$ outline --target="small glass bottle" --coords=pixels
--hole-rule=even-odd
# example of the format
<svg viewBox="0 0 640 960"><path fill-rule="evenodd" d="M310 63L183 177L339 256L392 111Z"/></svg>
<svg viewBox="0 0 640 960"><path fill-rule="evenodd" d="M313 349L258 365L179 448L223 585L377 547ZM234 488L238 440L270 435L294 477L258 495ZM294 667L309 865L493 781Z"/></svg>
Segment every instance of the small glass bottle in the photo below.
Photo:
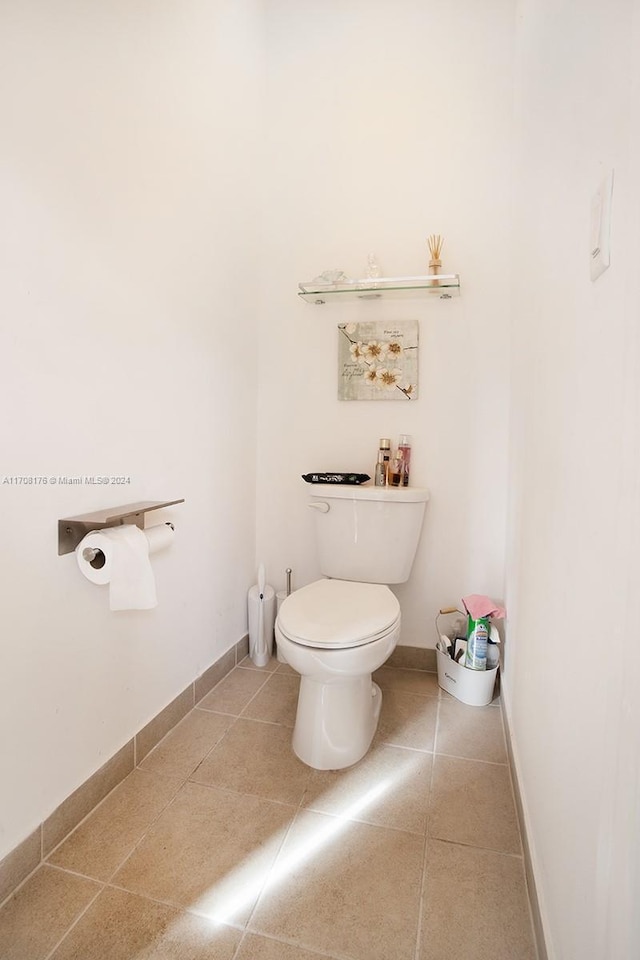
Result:
<svg viewBox="0 0 640 960"><path fill-rule="evenodd" d="M379 453L383 454L383 458L385 477L385 485L388 485L389 481L389 471L391 455L391 440L388 438L381 438L379 442Z"/></svg>
<svg viewBox="0 0 640 960"><path fill-rule="evenodd" d="M374 486L386 486L387 480L387 471L383 455L383 451L379 449L378 458L375 468L374 477Z"/></svg>
<svg viewBox="0 0 640 960"><path fill-rule="evenodd" d="M403 459L402 452L399 448L393 458L391 459L389 473L389 484L392 486L398 486L402 485L403 477Z"/></svg>
<svg viewBox="0 0 640 960"><path fill-rule="evenodd" d="M399 436L398 447L398 451L401 452L403 462L402 481L403 486L409 486L409 480L411 453L411 436L404 434Z"/></svg>
<svg viewBox="0 0 640 960"><path fill-rule="evenodd" d="M380 277L382 273L378 260L375 254L369 253L367 257L366 278L374 280Z"/></svg>

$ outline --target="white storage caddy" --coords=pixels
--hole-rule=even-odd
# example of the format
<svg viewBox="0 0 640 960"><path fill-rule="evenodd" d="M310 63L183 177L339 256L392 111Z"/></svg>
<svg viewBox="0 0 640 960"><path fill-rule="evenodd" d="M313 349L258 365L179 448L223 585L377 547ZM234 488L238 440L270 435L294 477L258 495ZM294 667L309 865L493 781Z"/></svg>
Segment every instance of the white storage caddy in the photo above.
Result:
<svg viewBox="0 0 640 960"><path fill-rule="evenodd" d="M465 704L476 706L484 706L492 701L498 666L490 670L481 671L469 669L448 657L436 648L438 678L438 682L441 688Z"/></svg>

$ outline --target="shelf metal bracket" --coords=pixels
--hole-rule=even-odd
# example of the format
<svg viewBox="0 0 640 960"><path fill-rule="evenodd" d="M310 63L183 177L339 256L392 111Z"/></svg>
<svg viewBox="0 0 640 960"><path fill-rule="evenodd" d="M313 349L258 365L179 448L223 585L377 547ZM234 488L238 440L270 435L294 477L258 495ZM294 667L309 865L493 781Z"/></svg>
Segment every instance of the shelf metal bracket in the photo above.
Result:
<svg viewBox="0 0 640 960"><path fill-rule="evenodd" d="M125 524L134 524L143 530L145 525L145 513L184 502L184 498L167 501L145 501L88 513L58 520L58 556L72 553L87 534L92 531Z"/></svg>

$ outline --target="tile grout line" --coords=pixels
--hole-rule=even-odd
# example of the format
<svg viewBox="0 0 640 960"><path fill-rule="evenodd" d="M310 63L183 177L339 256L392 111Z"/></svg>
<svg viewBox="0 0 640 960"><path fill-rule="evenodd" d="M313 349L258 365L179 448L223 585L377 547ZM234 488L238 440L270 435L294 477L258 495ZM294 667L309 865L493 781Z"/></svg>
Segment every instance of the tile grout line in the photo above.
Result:
<svg viewBox="0 0 640 960"><path fill-rule="evenodd" d="M187 780L182 786L189 785L208 790L213 790L236 797L245 797L267 802L275 805L292 808L295 808L295 803L288 802L284 800L274 798L255 793L250 793L216 783L207 783L196 780Z"/></svg>
<svg viewBox="0 0 640 960"><path fill-rule="evenodd" d="M430 828L436 761L437 756L448 757L455 759L471 760L471 762L486 763L496 766L504 766L505 764L473 758L462 757L438 752L438 740L441 717L441 705L446 702L439 690L436 714L436 721L434 735L432 768L429 789L429 801L423 851L423 865L421 883L417 932L414 956L414 960L420 960L422 934L425 918L426 904L425 900L428 866L428 850L430 841L438 838L430 836ZM457 843L456 845L480 849L476 845ZM504 854L513 857L518 858L517 854ZM504 724L503 726L503 740L504 738ZM454 843L454 841L440 841ZM501 854L503 851L494 851Z"/></svg>
<svg viewBox="0 0 640 960"><path fill-rule="evenodd" d="M233 716L237 719L242 716L242 712L247 708L254 699L264 688L270 677L277 671L268 671L262 683L251 696L249 700L243 704L240 713L229 713L225 711L217 710L212 710L201 705L203 698L191 709L200 709L205 712L216 713L226 716ZM244 671L250 669L236 665L217 683L207 695L213 694L217 687L230 677L238 670ZM256 669L251 672L258 673L264 672Z"/></svg>
<svg viewBox="0 0 640 960"><path fill-rule="evenodd" d="M264 689L271 678L277 671L273 671L268 673L269 674L261 685L244 705L238 717L242 717L245 719L253 719L244 717L244 713L251 704L256 698ZM241 669L247 669L246 667Z"/></svg>
<svg viewBox="0 0 640 960"><path fill-rule="evenodd" d="M428 831L428 814L427 817L427 826L424 837L422 857L422 872L419 896L417 925L416 928L416 937L414 951L414 960L419 960L421 949L422 929L423 931L425 908L426 908L425 899L427 872L427 863L429 836Z"/></svg>
<svg viewBox="0 0 640 960"><path fill-rule="evenodd" d="M39 833L39 860L33 868L16 884L10 890L4 898L0 902L0 910L5 907L15 894L21 890L29 880L31 880L40 868L45 865L54 866L48 863L48 859L59 847L107 798L135 769L141 769L138 764L137 759L138 748L137 739L143 728L140 730L136 731L130 739L133 749L133 764L132 769L115 784L108 792L105 796L100 799L82 819L71 828L54 847L45 854L45 842L44 833L45 821L41 822L38 827ZM195 690L197 681L208 671L204 671L199 677L194 679L182 692L186 692L191 685L193 703L188 712L190 712L198 706L195 700ZM236 643L231 649L235 649L235 663L214 686L213 689L238 666L238 648L242 640ZM170 729L152 749L156 747L177 726L177 722ZM224 654L210 666L214 667L227 655ZM248 654L241 659L245 660ZM152 751L148 751L146 756ZM79 786L84 786L84 783Z"/></svg>
<svg viewBox="0 0 640 960"><path fill-rule="evenodd" d="M425 899L427 872L427 860L430 835L430 823L436 760L437 742L440 720L440 710L442 698L438 696L437 703L433 745L433 755L430 781L429 786L429 795L423 848L422 871L418 910L418 920L414 953L414 960L419 960L421 951L421 942L426 904Z"/></svg>
<svg viewBox="0 0 640 960"><path fill-rule="evenodd" d="M203 786L214 786L214 784L206 784L192 779L197 772L211 754L224 740L227 735L235 726L239 718L237 715L224 715L233 717L232 721L223 733L219 740L215 742L190 772L187 776L185 780L186 783L194 783Z"/></svg>
<svg viewBox="0 0 640 960"><path fill-rule="evenodd" d="M437 754L438 756L453 759L467 761L471 763L479 763L499 767L507 767L509 766L508 762L495 761L455 754L451 754L442 752Z"/></svg>
<svg viewBox="0 0 640 960"><path fill-rule="evenodd" d="M174 801L181 790L189 783L194 784L199 787L204 787L208 789L221 789L226 792L240 796L245 795L239 792L209 784L203 784L190 779L204 761L211 753L222 741L226 735L236 724L242 714L222 714L218 711L209 711L195 703L189 712L198 709L212 713L216 712L220 715L229 716L233 717L233 721L229 726L220 739L210 749L180 785L169 802L147 828L144 834L118 867L113 873L105 885L113 889L121 890L129 894L136 896L162 904L178 910L186 914L190 914L198 916L203 916L190 910L183 905L170 901L160 900L150 897L145 894L139 894L115 883L115 877L145 839L147 834L153 825L166 810ZM237 925L227 921L225 925L241 932L241 936L233 956L236 956L244 940L247 933L249 920L262 892L264 885L256 899L256 903L244 926ZM264 688L270 677L275 671L271 671L265 678L263 682L243 708L245 709L258 693ZM213 687L211 692L237 669L240 667L238 663ZM284 844L295 818L295 813L281 843ZM273 864L277 859L282 846L281 844ZM292 806L287 804L283 804L283 806Z"/></svg>
<svg viewBox="0 0 640 960"><path fill-rule="evenodd" d="M193 710L199 709L204 712L213 713L223 716L229 716L233 717L233 721L225 731L220 738L205 754L190 773L187 778L187 782L200 783L198 780L190 780L196 772L209 757L214 750L222 743L229 732L234 728L238 721L242 716L242 712L248 707L253 700L264 688L268 682L270 677L275 671L270 671L262 683L247 702L243 706L240 713L234 714L208 710L195 704ZM239 669L244 670L248 668L241 668L238 664L227 673L212 689L209 693L213 693L217 686ZM200 785L207 786L207 784L201 784ZM256 673L260 671L255 670Z"/></svg>
<svg viewBox="0 0 640 960"><path fill-rule="evenodd" d="M226 928L232 929L239 932L243 932L243 927L239 924L228 920L222 921L211 921L211 917L203 911L201 912L185 906L179 902L166 899L132 890L111 880L105 884L105 888L123 893L135 898L152 903L171 908L182 914L193 917L206 920Z"/></svg>
<svg viewBox="0 0 640 960"><path fill-rule="evenodd" d="M88 821L91 816L101 808L117 789L123 785L134 772L139 772L145 775L158 776L162 776L151 771L143 769L139 767L135 767L118 783L83 817L81 821L60 840L48 853L38 866L45 865L59 867L59 865L50 863L50 857L62 846ZM165 775L164 779L171 779ZM181 779L173 777L173 779Z"/></svg>
<svg viewBox="0 0 640 960"><path fill-rule="evenodd" d="M266 888L279 860L284 846L293 828L303 804L307 791L305 785L296 809L286 830L280 845L263 883L256 897L255 902L246 920L244 927L244 931L232 960L235 960L247 935L251 933L249 926L263 894Z"/></svg>
<svg viewBox="0 0 640 960"><path fill-rule="evenodd" d="M222 714L218 711L208 711L195 702L179 723L185 720L194 710L199 709L209 713L232 717L233 721L217 742L209 750L188 776L173 777L180 781L163 807L145 827L142 834L107 880L103 881L49 862L43 859L16 890L12 891L3 903L10 899L19 888L42 866L85 879L100 886L95 894L43 960L50 960L61 945L91 908L99 896L108 888L122 891L133 897L159 903L186 914L205 916L189 909L181 904L157 899L119 885L114 882L117 874L147 837L156 823L188 783L195 783L199 786L215 788L242 796L254 797L258 795L211 784L201 784L190 779L199 767L240 719L276 726L287 727L280 721L271 721L245 716L244 712L265 688L270 679L278 673L277 669L265 672L264 680L237 714ZM440 736L440 724L444 721L442 703L447 701L438 690L432 751L392 744L388 745L406 752L432 756L432 766L429 783L429 793L424 840L422 847L422 868L416 929L414 960L419 960L423 953L422 936L426 921L427 907L425 897L428 875L428 853L430 844L434 841L475 849L491 850L499 855L522 860L523 855L479 846L475 843L470 844L430 836L430 826L432 819L436 756L465 760L497 766L510 765L509 772L512 796L515 788L510 764L470 757L459 757L454 754L438 753L437 749ZM225 920L224 925L240 932L240 937L233 954L234 959L239 956L243 947L251 935L263 936L273 942L292 945L300 949L311 949L291 940L281 939L271 934L248 929L262 899L266 894L278 864L282 862L283 849L301 814L307 809L313 812L314 808L304 807L309 787L305 787L297 805L264 797L272 803L282 803L293 811L290 821L284 832L273 861L258 892L245 924L241 925ZM75 833L80 827L130 775L133 770L108 793L48 854L50 858L67 839ZM332 954L313 948L318 955L333 960L349 960L341 954ZM391 827L356 818L353 822L381 826L389 830L399 830L404 833L412 833L403 828ZM501 713L503 737L506 743L506 728L502 705L496 704ZM141 768L136 764L133 769L154 776L163 777L154 771ZM40 829L40 849L43 856L44 838ZM415 692L392 687L395 692L412 694ZM176 724L154 748L154 749L170 735ZM314 811L331 818L335 815L321 811ZM215 686L231 675L233 667ZM520 849L522 849L522 834L519 828ZM423 699L434 698L429 694L423 694ZM251 670L251 667L239 667L244 670ZM280 675L286 675L284 670Z"/></svg>
<svg viewBox="0 0 640 960"><path fill-rule="evenodd" d="M15 886L8 893L0 902L0 910L18 893L43 865L44 861L44 833L42 822L37 829L39 830L39 837L40 859L33 869Z"/></svg>
<svg viewBox="0 0 640 960"><path fill-rule="evenodd" d="M455 840L434 836L429 838L440 843L462 848L483 851L493 853L499 856L515 860L524 860L520 854L492 847L482 846L476 843L471 843L459 840Z"/></svg>
<svg viewBox="0 0 640 960"><path fill-rule="evenodd" d="M246 936L258 936L280 945L293 946L297 951L312 952L314 956L317 956L326 960L354 960L353 954L348 955L340 953L326 953L322 948L301 946L298 942L287 938L278 938L271 934L261 932L257 933L247 930L243 936L238 948L239 951ZM238 953L236 952L229 960L236 960Z"/></svg>
<svg viewBox="0 0 640 960"><path fill-rule="evenodd" d="M36 873L44 864L46 862L41 859L33 869L23 878L18 885L14 887L0 903L0 911L4 908L15 895L20 892L23 887L33 878Z"/></svg>
<svg viewBox="0 0 640 960"><path fill-rule="evenodd" d="M40 860L33 869L24 878L0 903L0 910L26 885L43 866L62 869L73 874L74 871L67 871L55 864L49 862L50 857L101 807L119 786L121 786L136 768L135 766L125 777L113 786L109 792L96 803L69 832L64 835L60 841L45 854L44 847L44 832L42 823L40 827ZM94 878L88 877L96 882ZM86 876L81 874L77 875Z"/></svg>
<svg viewBox="0 0 640 960"><path fill-rule="evenodd" d="M241 720L249 721L269 726L281 726L289 730L293 730L293 725L289 725L278 720L267 720L255 717L247 716L243 714L233 714L219 713L214 711L203 709L201 712L212 714L219 716L230 717L236 720L243 719Z"/></svg>
<svg viewBox="0 0 640 960"><path fill-rule="evenodd" d="M54 864L46 863L50 868L82 877L89 880L100 884L100 888L73 922L66 930L51 952L44 957L43 960L49 960L62 943L69 935L84 916L97 899L111 883L115 876L146 837L147 833L174 800L187 781L182 781L173 794L170 799L150 822L145 829L142 835L132 848L105 881L101 881L89 876L72 871ZM93 809L97 809L104 801ZM61 843L65 843L64 839ZM125 891L130 893L133 891Z"/></svg>
<svg viewBox="0 0 640 960"><path fill-rule="evenodd" d="M51 951L44 956L42 960L49 960L55 953L67 937L85 915L106 887L106 883L101 883L100 887L94 895L56 943Z"/></svg>
<svg viewBox="0 0 640 960"><path fill-rule="evenodd" d="M234 727L242 713L235 714L212 710L201 706L203 698L194 704L180 721L172 727L158 743L142 759L141 763L156 750L168 737L172 735L178 726L182 723L196 710L210 714L227 717L232 717L233 721L224 732L218 741L216 741L184 779L184 782L198 782L189 780L197 770L222 741L230 730ZM207 696L215 691L217 687L232 675L240 667L237 663L227 674L219 680L205 696ZM243 711L258 693L263 689L269 678L267 675L264 681L246 704L242 707ZM135 769L144 769L139 766Z"/></svg>

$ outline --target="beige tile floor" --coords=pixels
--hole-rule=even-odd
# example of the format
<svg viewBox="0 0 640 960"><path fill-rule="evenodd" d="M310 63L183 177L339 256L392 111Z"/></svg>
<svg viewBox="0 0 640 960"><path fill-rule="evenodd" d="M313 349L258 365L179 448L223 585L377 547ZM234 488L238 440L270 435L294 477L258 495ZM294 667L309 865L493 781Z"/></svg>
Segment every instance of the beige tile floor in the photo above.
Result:
<svg viewBox="0 0 640 960"><path fill-rule="evenodd" d="M0 956L5 960L428 960L535 960L520 839L511 788L500 705L470 708L440 691L434 674L384 666L375 676L383 691L382 717L373 747L361 762L342 772L312 771L295 758L290 745L298 688L298 675L275 660L262 670L247 659L224 678L49 857L0 910Z"/></svg>

